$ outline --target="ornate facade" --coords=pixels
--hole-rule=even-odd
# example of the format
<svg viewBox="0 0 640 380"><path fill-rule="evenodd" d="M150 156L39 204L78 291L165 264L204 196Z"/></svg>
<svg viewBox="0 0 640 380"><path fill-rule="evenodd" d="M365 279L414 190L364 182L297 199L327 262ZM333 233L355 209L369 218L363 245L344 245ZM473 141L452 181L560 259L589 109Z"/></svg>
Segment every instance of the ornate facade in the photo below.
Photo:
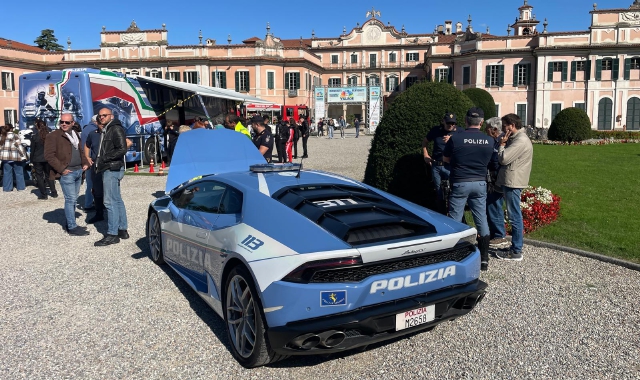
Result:
<svg viewBox="0 0 640 380"><path fill-rule="evenodd" d="M588 113L595 129L615 129L640 130L640 0L636 0L629 8L598 10L595 4L591 12L591 25L587 31L548 33L546 19L542 31L530 4L525 0L514 21L503 36L473 31L471 15L466 26L459 22L446 21L428 33L412 34L380 21L380 11L367 11L367 20L348 31L344 27L341 35L329 38L316 37L285 40L273 35L268 24L265 38L252 37L234 44L230 35L225 44L198 36L199 44L183 46L169 46L168 31L163 23L161 29L142 30L134 23L125 31L109 31L102 27L100 48L88 50L73 50L69 41L67 51L48 52L22 43L0 39L0 69L2 76L0 104L6 123L18 116L18 90L21 73L81 67L90 67L130 74L139 74L233 89L271 101L275 104L303 104L313 107L313 86L332 86L381 84L384 99L390 99L419 80L447 81L460 89L472 87L485 88L494 96L499 114L517 113L530 125L547 128L557 113L565 107L581 107ZM328 108L328 115L364 114L364 106L333 105Z"/></svg>

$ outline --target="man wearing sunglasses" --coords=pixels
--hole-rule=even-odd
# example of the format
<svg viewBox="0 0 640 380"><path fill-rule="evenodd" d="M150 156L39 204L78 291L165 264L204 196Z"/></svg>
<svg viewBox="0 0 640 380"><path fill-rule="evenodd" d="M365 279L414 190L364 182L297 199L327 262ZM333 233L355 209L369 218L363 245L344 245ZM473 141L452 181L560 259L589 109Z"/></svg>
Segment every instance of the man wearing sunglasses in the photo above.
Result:
<svg viewBox="0 0 640 380"><path fill-rule="evenodd" d="M449 180L450 170L449 164L443 161L443 152L446 144L452 134L464 132L464 129L458 126L455 114L447 112L444 116L441 125L432 128L428 133L422 144L423 150L423 155L425 162L431 166L432 178L437 193L438 201L438 211L447 216L447 208L441 186L442 180ZM427 147L428 142L433 142L433 149L430 157Z"/></svg>
<svg viewBox="0 0 640 380"><path fill-rule="evenodd" d="M80 137L73 129L74 118L71 113L63 113L60 118L58 129L50 133L45 141L45 158L51 166L50 179L59 179L65 202L64 208L68 234L72 236L84 236L89 234L85 227L78 226L76 223L75 211L77 199L81 184L83 171L88 169L89 165L85 155L81 152Z"/></svg>
<svg viewBox="0 0 640 380"><path fill-rule="evenodd" d="M107 233L104 238L94 243L95 246L104 246L119 243L121 239L129 239L128 224L126 210L121 194L121 181L124 177L125 165L125 156L127 149L126 135L119 120L113 118L112 111L108 108L104 108L99 111L97 120L102 133L94 170L98 173L102 173L104 207L107 211L108 225Z"/></svg>

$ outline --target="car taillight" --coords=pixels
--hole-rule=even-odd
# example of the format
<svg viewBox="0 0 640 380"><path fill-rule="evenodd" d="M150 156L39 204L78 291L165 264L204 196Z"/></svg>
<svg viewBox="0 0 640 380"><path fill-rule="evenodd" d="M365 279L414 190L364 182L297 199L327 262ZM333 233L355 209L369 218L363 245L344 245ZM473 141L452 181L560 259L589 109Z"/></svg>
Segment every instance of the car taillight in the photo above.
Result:
<svg viewBox="0 0 640 380"><path fill-rule="evenodd" d="M358 266L363 264L362 260L360 256L356 256L352 257L340 258L309 262L302 265L295 269L283 278L282 281L301 283L308 283L316 272L337 269L354 266Z"/></svg>

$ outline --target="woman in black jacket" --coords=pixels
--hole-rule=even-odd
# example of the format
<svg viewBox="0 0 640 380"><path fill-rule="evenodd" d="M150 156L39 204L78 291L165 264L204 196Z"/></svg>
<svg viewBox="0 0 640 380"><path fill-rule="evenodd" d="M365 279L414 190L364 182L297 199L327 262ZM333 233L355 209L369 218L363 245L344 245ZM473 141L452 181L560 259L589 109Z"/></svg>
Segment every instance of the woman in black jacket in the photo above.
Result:
<svg viewBox="0 0 640 380"><path fill-rule="evenodd" d="M58 196L54 180L49 179L50 166L44 156L44 146L46 137L50 130L44 121L40 120L36 120L34 131L31 138L31 162L35 169L36 175L37 186L40 192L38 199L44 200L48 199L47 193L45 185L46 180L51 190L51 196L57 198Z"/></svg>

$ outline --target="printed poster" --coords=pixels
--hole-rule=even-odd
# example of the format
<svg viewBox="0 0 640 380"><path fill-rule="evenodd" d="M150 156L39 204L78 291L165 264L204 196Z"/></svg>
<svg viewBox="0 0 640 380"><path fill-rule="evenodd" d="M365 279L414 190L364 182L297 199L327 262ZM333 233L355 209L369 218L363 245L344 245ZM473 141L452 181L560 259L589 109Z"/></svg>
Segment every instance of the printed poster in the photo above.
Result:
<svg viewBox="0 0 640 380"><path fill-rule="evenodd" d="M368 122L371 133L374 133L380 120L381 94L381 87L377 86L370 86L369 89L369 115Z"/></svg>
<svg viewBox="0 0 640 380"><path fill-rule="evenodd" d="M315 119L317 120L325 115L325 97L324 88L322 87L318 87L314 90L315 96Z"/></svg>

